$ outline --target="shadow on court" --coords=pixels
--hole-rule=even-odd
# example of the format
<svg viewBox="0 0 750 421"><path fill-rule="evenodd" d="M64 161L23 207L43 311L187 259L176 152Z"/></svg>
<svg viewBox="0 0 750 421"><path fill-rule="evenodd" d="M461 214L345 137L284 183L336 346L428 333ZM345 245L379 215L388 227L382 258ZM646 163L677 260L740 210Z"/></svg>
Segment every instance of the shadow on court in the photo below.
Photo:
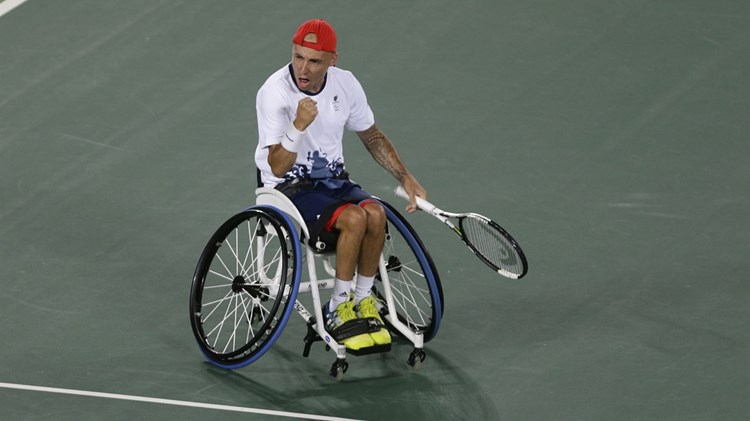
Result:
<svg viewBox="0 0 750 421"><path fill-rule="evenodd" d="M325 377L326 366L305 362L298 353L275 349L271 351L287 361L288 367L310 366L320 374L310 376L309 372L292 368L288 374L305 380L295 385L260 382L253 379L253 375L244 370L230 371L221 370L208 363L204 367L206 373L220 383L223 391L231 391L238 403L243 401L243 396L251 395L255 398L247 402L257 406L259 397L263 407L283 408L287 411L305 413L328 413L356 419L388 417L395 419L502 419L491 398L455 364L449 361L437 351L431 350L426 365L419 371L409 371L405 363L399 368L394 367L374 377L345 378L344 382L335 382ZM389 359L370 356L366 358L352 358L350 370L354 371L366 364L394 365ZM430 376L421 375L421 370L429 370ZM392 402L388 406L382 402ZM329 352L329 358L335 357Z"/></svg>

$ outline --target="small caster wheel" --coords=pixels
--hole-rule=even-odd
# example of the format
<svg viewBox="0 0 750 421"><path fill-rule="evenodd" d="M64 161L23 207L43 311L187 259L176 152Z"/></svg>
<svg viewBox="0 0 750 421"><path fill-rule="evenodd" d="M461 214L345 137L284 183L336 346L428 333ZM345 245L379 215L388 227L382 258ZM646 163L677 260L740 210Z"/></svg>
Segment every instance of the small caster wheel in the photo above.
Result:
<svg viewBox="0 0 750 421"><path fill-rule="evenodd" d="M417 370L421 365L421 363L425 360L426 356L424 349L420 348L415 348L411 353L408 359L407 364Z"/></svg>
<svg viewBox="0 0 750 421"><path fill-rule="evenodd" d="M348 362L344 359L337 359L333 364L329 372L330 376L337 381L342 381L344 374L348 369Z"/></svg>

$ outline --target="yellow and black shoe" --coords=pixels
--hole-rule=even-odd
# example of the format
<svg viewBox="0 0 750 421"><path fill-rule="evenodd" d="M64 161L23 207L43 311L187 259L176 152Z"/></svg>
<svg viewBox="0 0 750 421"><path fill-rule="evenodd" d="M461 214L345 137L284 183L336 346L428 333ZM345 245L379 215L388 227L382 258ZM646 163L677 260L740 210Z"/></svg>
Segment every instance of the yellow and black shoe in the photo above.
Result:
<svg viewBox="0 0 750 421"><path fill-rule="evenodd" d="M358 305L354 308L359 318L374 318L379 321L380 325L384 326L383 321L376 306L376 299L371 296L361 300ZM388 330L384 327L383 327L376 331L368 333L375 345L387 345L391 343L391 336Z"/></svg>
<svg viewBox="0 0 750 421"><path fill-rule="evenodd" d="M346 348L355 351L365 348L372 347L375 343L370 334L364 333L350 335L345 331L357 331L353 329L349 329L344 325L348 322L356 322L346 325L356 327L358 318L354 308L354 301L347 301L338 305L334 311L328 311L329 307L327 301L322 308L325 321L326 330L333 335L336 340L346 346ZM364 331L359 328L359 332Z"/></svg>

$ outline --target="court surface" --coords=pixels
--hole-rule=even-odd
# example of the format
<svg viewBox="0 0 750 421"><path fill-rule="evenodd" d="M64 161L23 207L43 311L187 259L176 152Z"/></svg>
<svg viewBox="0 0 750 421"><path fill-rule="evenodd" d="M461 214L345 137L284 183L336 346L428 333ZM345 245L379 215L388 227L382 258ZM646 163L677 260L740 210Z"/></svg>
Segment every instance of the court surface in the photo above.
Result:
<svg viewBox="0 0 750 421"><path fill-rule="evenodd" d="M750 287L748 283L750 239L750 4L745 0L591 1L338 1L28 0L0 16L0 315L0 420L259 420L264 419L467 420L744 420L750 412ZM396 345L390 353L351 359L344 383L332 383L326 373L335 356L317 344L309 358L302 358L303 321L295 315L274 348L251 366L230 373L205 363L189 329L188 300L190 282L200 251L220 222L254 202L255 92L267 76L290 60L291 35L301 21L314 17L326 17L339 32L339 66L354 72L364 86L379 125L393 139L407 165L429 191L431 201L449 210L482 212L496 219L518 239L530 259L530 273L520 281L502 279L478 263L453 234L424 213L409 216L438 265L445 290L445 313L439 335L427 345L428 358L418 373L407 370L408 345ZM395 182L371 160L354 134L346 134L347 167L370 192L401 206L405 203L391 194Z"/></svg>

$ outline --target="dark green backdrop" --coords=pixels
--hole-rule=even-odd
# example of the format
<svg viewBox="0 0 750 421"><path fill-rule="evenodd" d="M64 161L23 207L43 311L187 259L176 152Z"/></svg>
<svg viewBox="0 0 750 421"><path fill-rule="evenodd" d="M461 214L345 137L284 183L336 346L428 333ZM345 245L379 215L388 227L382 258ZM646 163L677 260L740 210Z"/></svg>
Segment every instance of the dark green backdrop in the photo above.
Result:
<svg viewBox="0 0 750 421"><path fill-rule="evenodd" d="M592 420L742 420L750 413L748 252L750 244L750 99L750 4L745 0L592 1L331 1L31 0L0 19L0 382L117 393L361 419ZM290 37L301 20L326 17L339 31L340 67L354 71L366 89L378 123L395 142L404 160L442 208L487 213L511 231L526 249L532 269L522 281L503 280L479 264L449 231L424 214L410 216L439 266L445 292L445 315L439 336L427 345L428 357L420 372L410 374L405 364L410 349L402 344L388 354L353 359L345 383L333 384L325 375L334 357L318 346L308 360L301 357L303 322L295 316L275 347L255 364L231 373L205 364L190 331L187 306L191 276L203 244L225 218L254 202L255 92L269 74L290 60ZM268 419L258 416L0 388L1 420ZM369 191L403 206L390 192L396 183L369 158L354 134L346 135L347 167Z"/></svg>

